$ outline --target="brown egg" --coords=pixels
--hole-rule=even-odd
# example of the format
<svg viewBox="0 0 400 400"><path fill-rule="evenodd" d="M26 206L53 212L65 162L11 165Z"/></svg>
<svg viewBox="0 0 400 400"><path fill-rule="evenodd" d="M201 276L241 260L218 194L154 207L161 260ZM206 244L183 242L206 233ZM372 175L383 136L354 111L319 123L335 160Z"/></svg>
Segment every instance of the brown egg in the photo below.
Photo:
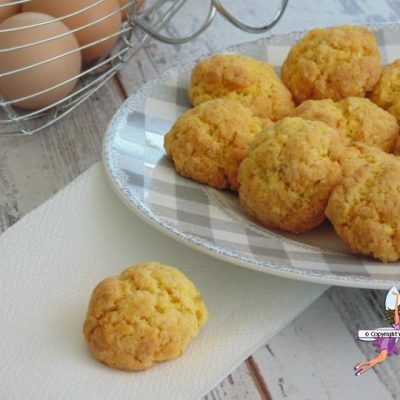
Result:
<svg viewBox="0 0 400 400"><path fill-rule="evenodd" d="M80 46L85 46L95 42L106 38L111 35L116 35L108 39L92 46L82 49L82 57L84 61L92 61L108 53L117 40L121 22L121 14L119 11L119 3L115 0L103 0L99 2L96 0L67 0L63 1L55 0L32 0L23 5L23 11L33 11L46 13L58 18L75 13L77 14L62 20L74 33L78 41ZM81 28L88 24L94 24L86 28ZM88 7L86 11L80 11Z"/></svg>
<svg viewBox="0 0 400 400"><path fill-rule="evenodd" d="M137 11L143 6L144 2L144 0L137 0L135 6L135 10ZM119 3L121 7L127 5L130 0L118 0ZM127 18L128 12L128 7L124 8L126 9L121 10L123 18Z"/></svg>
<svg viewBox="0 0 400 400"><path fill-rule="evenodd" d="M77 80L76 76L80 74L81 62L81 56L76 38L63 23L46 14L26 12L12 16L0 24L0 75L36 64L72 51L72 53L25 70L0 77L0 95L7 101L16 100L45 90L71 79L71 81L47 92L18 102L14 105L27 109L36 109L44 107L64 98L70 93L76 84ZM32 44L61 35L63 36L38 44ZM29 46L13 50L3 51L3 50L25 45ZM21 27L26 27L35 24L44 24L42 25L16 30ZM12 30L7 33L2 30Z"/></svg>
<svg viewBox="0 0 400 400"><path fill-rule="evenodd" d="M9 3L15 2L15 0L0 0L0 22L4 21L6 19L11 16L20 12L22 8L23 7L19 4L4 6L4 4Z"/></svg>

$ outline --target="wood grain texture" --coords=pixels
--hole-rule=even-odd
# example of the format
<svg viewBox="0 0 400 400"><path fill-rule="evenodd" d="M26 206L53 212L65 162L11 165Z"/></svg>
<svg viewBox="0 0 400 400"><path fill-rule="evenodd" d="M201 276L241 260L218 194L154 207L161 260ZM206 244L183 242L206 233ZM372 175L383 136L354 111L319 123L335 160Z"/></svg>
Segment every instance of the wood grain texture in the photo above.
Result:
<svg viewBox="0 0 400 400"><path fill-rule="evenodd" d="M24 215L42 203L84 171L94 163L100 160L102 140L106 126L115 112L123 101L114 82L104 87L68 117L44 132L28 137L6 138L0 138L0 228L2 232Z"/></svg>
<svg viewBox="0 0 400 400"><path fill-rule="evenodd" d="M329 294L323 296L267 345L256 352L253 357L263 374L265 381L274 399L345 399L378 398L384 400L392 399L392 393L382 380L373 372L360 377L355 377L352 369L354 364L364 360L365 356L356 342L357 330L350 329L344 322L341 314L334 305L339 301L335 293L335 289L331 289ZM348 292L361 293L357 290L345 290ZM371 344L365 344L372 348Z"/></svg>
<svg viewBox="0 0 400 400"><path fill-rule="evenodd" d="M384 314L385 304L386 292L373 290L361 290L338 288L332 288L327 294L327 296L339 315L348 332L353 333L353 339L354 343L362 354L361 360L355 360L357 362L372 358L376 356L375 348L371 343L359 341L354 338L359 329L372 329L387 326ZM375 375L379 379L381 383L388 391L395 400L400 397L400 357L395 356L390 358L370 372L371 376Z"/></svg>
<svg viewBox="0 0 400 400"><path fill-rule="evenodd" d="M359 327L372 328L384 325L383 310L385 292L337 288L331 288L322 299L296 320L213 390L205 399L304 399L364 399L368 398L395 399L400 397L400 357L394 357L360 378L354 378L352 368L354 363L375 356L373 345L356 341L355 336ZM123 69L117 77L68 117L46 131L30 138L0 138L0 232L5 230L19 219L53 195L101 157L101 141L107 124L127 94L131 94L149 79L187 59L194 59L237 43L253 40L259 37L241 32L227 23L222 17L217 17L208 31L190 43L175 47L153 41L137 54ZM270 32L261 36L336 24L396 22L400 20L400 2L396 0L328 0L290 0L286 14L278 25ZM223 1L235 15L245 17L247 22L261 24L273 11L279 0L251 0L247 1L227 0ZM173 35L187 33L200 24L202 13L209 3L192 0L175 21L163 33Z"/></svg>
<svg viewBox="0 0 400 400"><path fill-rule="evenodd" d="M246 363L244 363L234 371L229 377L224 380L202 400L266 400L262 393L254 382L251 370Z"/></svg>

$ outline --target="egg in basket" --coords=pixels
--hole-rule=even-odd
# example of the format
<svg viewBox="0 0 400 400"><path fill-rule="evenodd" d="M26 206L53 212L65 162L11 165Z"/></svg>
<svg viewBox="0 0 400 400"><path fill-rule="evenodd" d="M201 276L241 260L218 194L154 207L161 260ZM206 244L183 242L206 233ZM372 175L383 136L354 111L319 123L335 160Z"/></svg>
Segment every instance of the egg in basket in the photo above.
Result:
<svg viewBox="0 0 400 400"><path fill-rule="evenodd" d="M72 111L102 86L132 57L153 37L166 43L177 44L189 41L202 32L209 26L218 12L235 25L244 30L251 32L263 32L269 29L279 20L285 9L288 0L283 0L279 11L266 25L257 28L245 25L228 12L218 0L211 0L203 23L195 32L185 37L167 37L161 31L180 10L187 0L96 0L71 0L67 2L48 0L0 0L0 135L15 134L32 134L50 125Z"/></svg>

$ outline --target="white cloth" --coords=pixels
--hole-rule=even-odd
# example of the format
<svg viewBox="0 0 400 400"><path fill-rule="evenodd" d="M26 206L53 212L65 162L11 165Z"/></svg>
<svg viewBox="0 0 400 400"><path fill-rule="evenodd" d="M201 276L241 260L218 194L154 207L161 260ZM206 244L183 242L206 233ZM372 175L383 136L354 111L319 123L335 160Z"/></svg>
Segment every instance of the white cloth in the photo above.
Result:
<svg viewBox="0 0 400 400"><path fill-rule="evenodd" d="M209 391L260 346L266 342L321 295L325 286L283 279L252 271L222 262L192 250L159 233L137 217L119 201L106 181L101 166L97 164L58 194L23 219L0 236L0 399L31 399L52 400L67 399L104 400L197 399ZM91 291L99 281L108 276L117 274L126 267L140 261L157 261L178 267L192 279L201 292L208 307L210 320L182 357L176 360L159 364L149 371L138 373L128 373L112 369L96 361L91 355L84 341L82 327Z"/></svg>

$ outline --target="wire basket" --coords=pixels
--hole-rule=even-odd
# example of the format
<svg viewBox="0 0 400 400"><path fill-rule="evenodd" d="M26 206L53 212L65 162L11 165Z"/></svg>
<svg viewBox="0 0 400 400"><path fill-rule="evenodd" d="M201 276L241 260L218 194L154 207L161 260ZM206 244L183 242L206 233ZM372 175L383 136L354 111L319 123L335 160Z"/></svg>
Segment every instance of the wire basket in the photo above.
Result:
<svg viewBox="0 0 400 400"><path fill-rule="evenodd" d="M194 32L184 37L170 37L160 33L188 0L158 0L139 8L138 0L128 0L123 6L99 20L81 26L71 31L74 33L100 22L119 12L127 12L127 17L122 23L119 31L111 35L103 37L80 48L45 60L10 71L0 73L0 79L37 67L68 55L73 52L116 38L117 42L109 54L84 67L79 74L48 88L21 98L6 100L0 95L0 136L11 135L29 135L48 127L68 114L81 104L101 87L128 61L145 45L153 38L165 43L174 44L181 44L192 40L208 28L218 13L232 24L244 31L251 33L261 33L270 29L279 21L287 6L288 0L282 0L279 8L268 22L263 26L258 27L250 26L239 20L226 9L220 0L209 0L210 4L206 18L200 27ZM37 110L25 110L15 105L21 101L43 95L62 86L78 78L78 83L70 94L59 100ZM105 0L94 0L92 4L74 13L55 19L61 21L82 12L86 12ZM32 0L10 0L5 3L0 3L0 13L2 7L27 3ZM56 36L32 43L24 46L33 46L53 40L60 36ZM20 50L22 46L8 48L0 48L0 53L10 52ZM24 29L35 27L43 24L35 24L16 29L22 35ZM3 33L11 30L0 30L0 38Z"/></svg>

